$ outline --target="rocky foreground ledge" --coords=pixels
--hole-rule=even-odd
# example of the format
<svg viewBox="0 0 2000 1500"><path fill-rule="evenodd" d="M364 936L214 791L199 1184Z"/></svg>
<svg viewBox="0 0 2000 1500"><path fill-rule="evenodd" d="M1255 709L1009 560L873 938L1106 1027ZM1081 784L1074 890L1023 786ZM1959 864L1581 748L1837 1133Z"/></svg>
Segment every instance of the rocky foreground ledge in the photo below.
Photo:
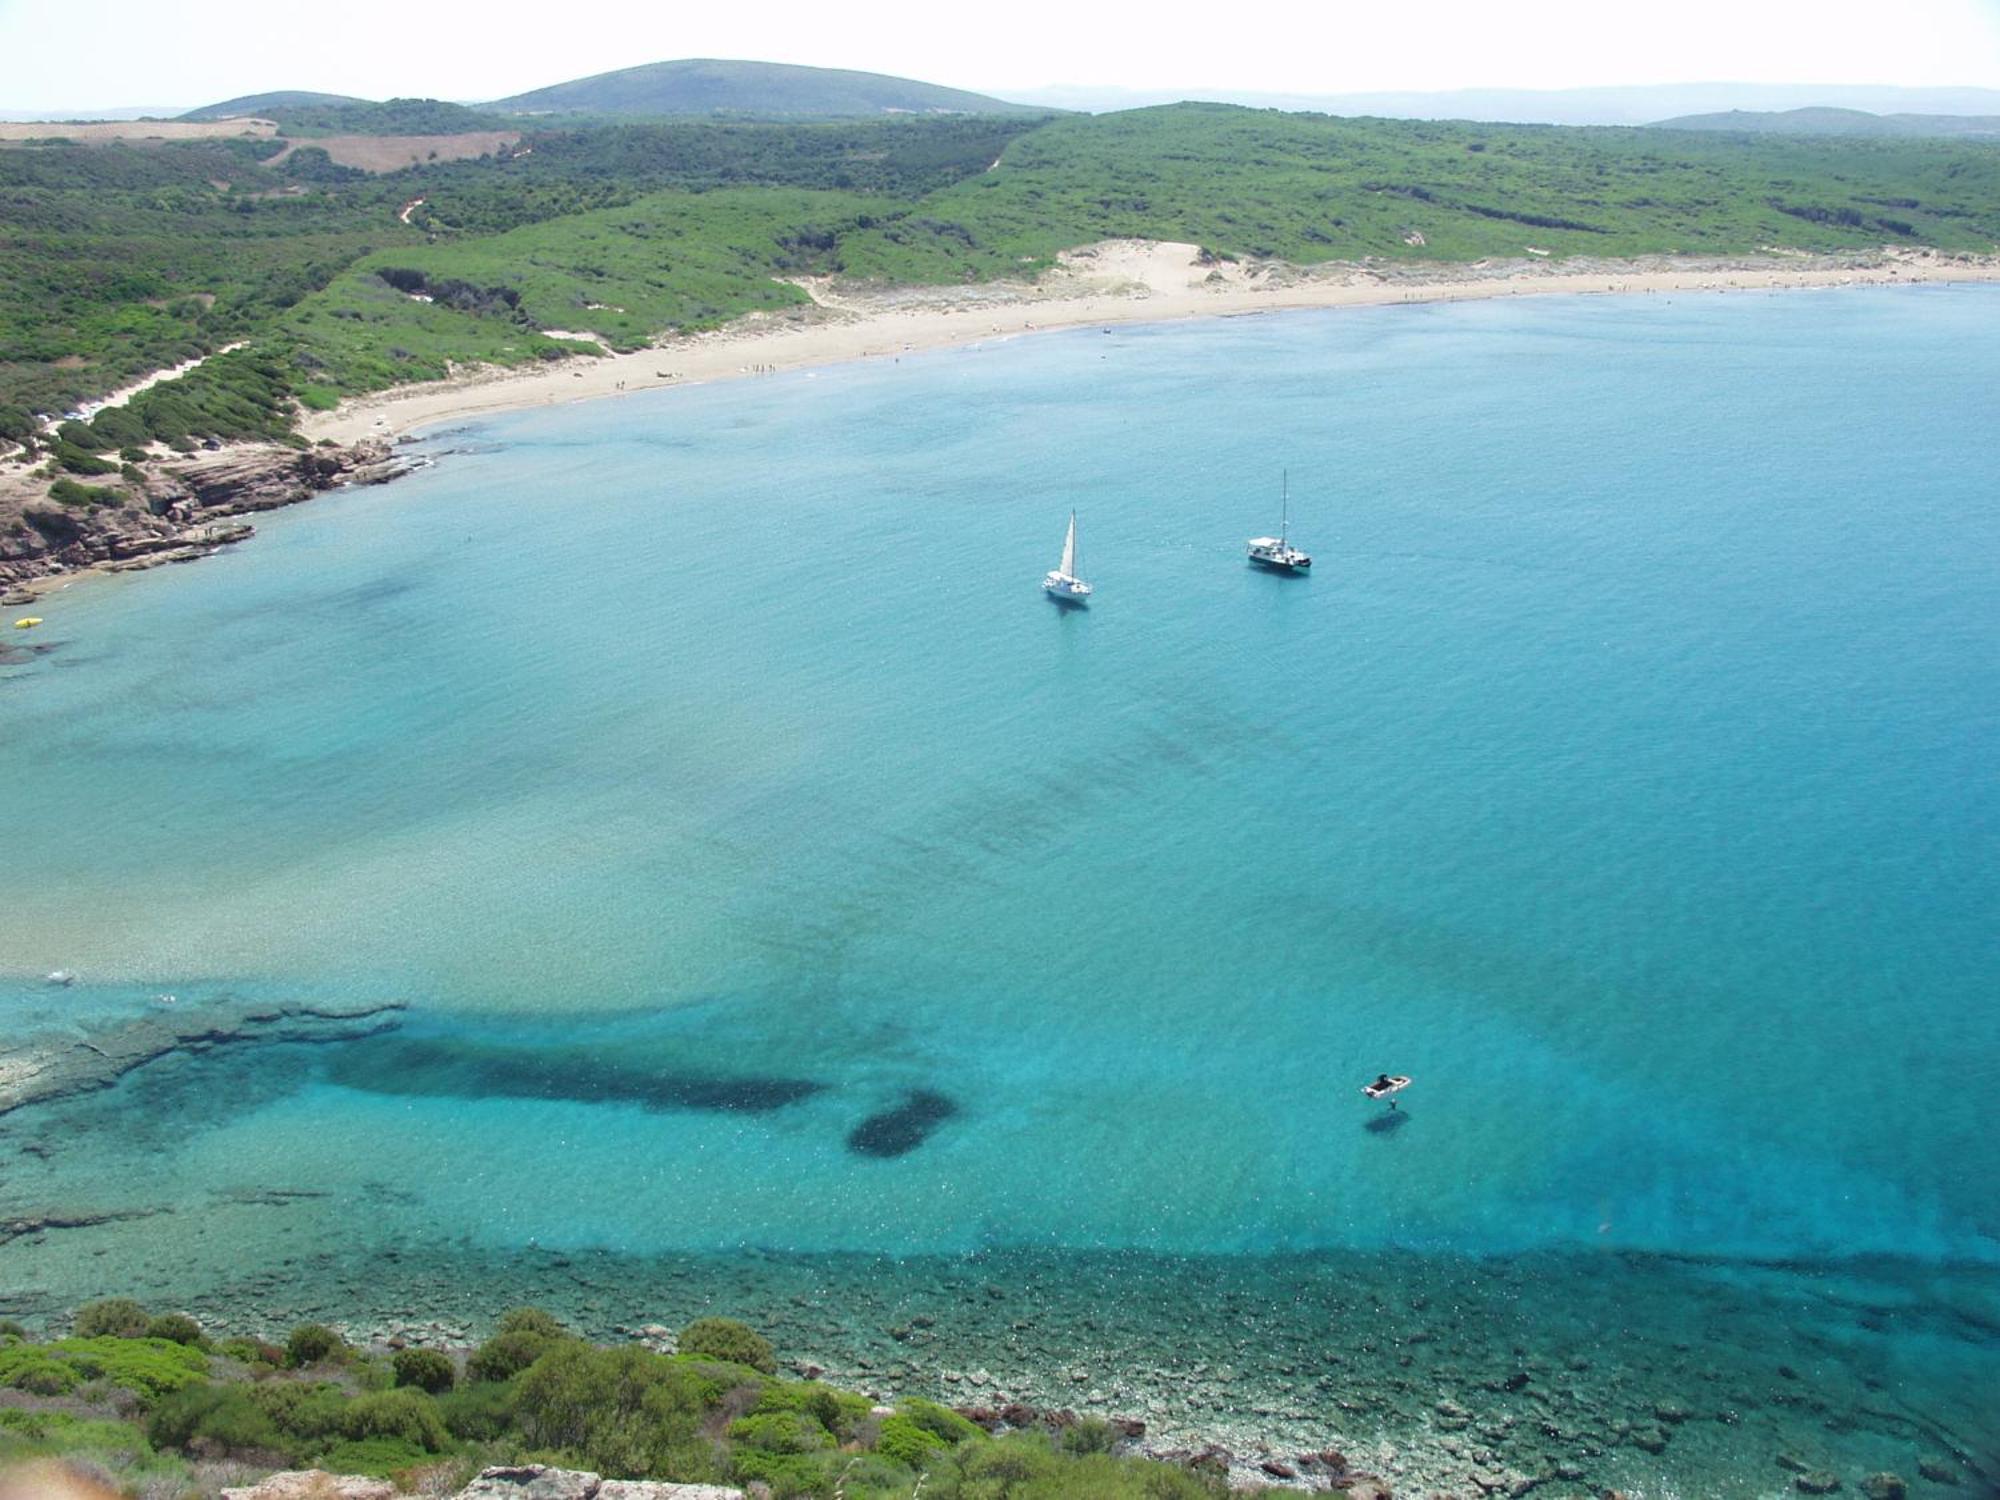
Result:
<svg viewBox="0 0 2000 1500"><path fill-rule="evenodd" d="M744 1490L715 1485L605 1479L594 1473L532 1465L487 1468L452 1500L747 1500ZM400 1491L386 1480L334 1475L314 1470L278 1472L252 1487L222 1489L222 1500L398 1500Z"/></svg>
<svg viewBox="0 0 2000 1500"><path fill-rule="evenodd" d="M198 1052L226 1045L342 1041L369 1036L399 1025L407 1005L402 1001L339 1003L276 1003L227 997L185 1010L162 1009L81 1034L46 1033L0 1042L0 1116L29 1105L109 1086L126 1073L175 1051Z"/></svg>
<svg viewBox="0 0 2000 1500"><path fill-rule="evenodd" d="M15 605L34 597L25 586L35 581L85 571L130 571L198 559L254 534L251 524L229 518L288 506L342 485L384 483L411 466L380 440L304 450L277 443L240 444L148 470L142 483L127 486L128 504L67 505L45 495L49 482L18 475L0 476L0 604Z"/></svg>

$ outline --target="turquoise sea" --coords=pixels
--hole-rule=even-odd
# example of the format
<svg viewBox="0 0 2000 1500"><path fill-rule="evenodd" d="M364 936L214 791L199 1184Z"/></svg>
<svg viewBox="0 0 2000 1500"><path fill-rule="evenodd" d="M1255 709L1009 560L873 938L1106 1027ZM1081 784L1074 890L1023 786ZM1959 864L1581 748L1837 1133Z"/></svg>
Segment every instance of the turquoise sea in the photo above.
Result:
<svg viewBox="0 0 2000 1500"><path fill-rule="evenodd" d="M1626 1381L1637 1411L1711 1384L1739 1420L1667 1422L1664 1452L1599 1429L1586 1473L1657 1495L1782 1492L1771 1449L1914 1475L1919 1451L2000 1475L2000 876L2000 289L1937 288L1420 305L1071 333L514 414L427 436L422 473L259 519L257 539L199 566L81 584L38 607L48 623L0 669L0 1028L20 1037L235 996L407 999L406 1024L365 1042L172 1055L102 1092L0 1116L0 1217L42 1205L172 1212L0 1243L0 1310L47 1316L100 1291L369 1319L496 1312L525 1289L606 1328L668 1306L765 1311L795 1355L898 1389L1016 1352L1074 1404L1150 1402L1160 1429L1319 1434L1450 1460L1408 1363L1343 1374L1355 1411L1273 1364L1264 1406L1188 1370L1328 1331L1317 1285L1393 1326L1450 1305L1460 1387L1536 1358L1609 1411L1618 1349L1653 1349ZM841 1313L902 1276L1105 1306L1134 1321L1122 1356L1105 1330L978 1320L919 1350ZM1282 471L1311 578L1251 572L1241 542L1275 526ZM1038 595L1074 507L1093 607L1063 614ZM1415 1077L1394 1118L1357 1092L1383 1069ZM1151 1360L1161 1369L1071 1382L1069 1364Z"/></svg>

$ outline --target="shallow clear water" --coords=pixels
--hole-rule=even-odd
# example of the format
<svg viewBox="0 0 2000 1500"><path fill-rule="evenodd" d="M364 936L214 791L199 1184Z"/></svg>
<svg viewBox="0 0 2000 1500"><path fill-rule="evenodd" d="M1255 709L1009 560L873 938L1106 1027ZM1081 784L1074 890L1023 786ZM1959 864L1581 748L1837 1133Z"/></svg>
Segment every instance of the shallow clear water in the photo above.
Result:
<svg viewBox="0 0 2000 1500"><path fill-rule="evenodd" d="M509 416L432 438L435 468L260 521L259 539L202 566L89 584L47 602L42 657L0 670L0 812L10 868L0 1005L12 1029L234 993L406 997L415 1009L400 1033L349 1046L162 1064L163 1078L4 1122L63 1140L0 1182L0 1209L47 1201L181 1203L278 1186L373 1206L331 1230L356 1255L385 1240L660 1255L741 1248L906 1255L1034 1248L1211 1256L1398 1248L1442 1255L1618 1250L1821 1265L1859 1254L1986 1275L2000 1257L2000 1035L1994 981L2000 293L1950 289L1412 306L1071 334ZM1241 539L1272 527L1282 467L1314 576L1275 579L1242 566ZM1036 595L1074 506L1094 607L1062 615ZM1356 1091L1381 1069L1416 1077L1390 1127ZM253 1216L228 1242L232 1268L278 1249Z"/></svg>

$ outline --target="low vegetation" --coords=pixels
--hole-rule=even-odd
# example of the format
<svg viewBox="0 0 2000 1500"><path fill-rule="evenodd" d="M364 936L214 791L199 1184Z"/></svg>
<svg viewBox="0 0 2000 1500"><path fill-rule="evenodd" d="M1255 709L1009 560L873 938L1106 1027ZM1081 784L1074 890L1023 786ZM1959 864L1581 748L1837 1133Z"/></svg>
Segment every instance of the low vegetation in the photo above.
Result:
<svg viewBox="0 0 2000 1500"><path fill-rule="evenodd" d="M1178 105L1053 122L1011 143L993 170L930 195L914 212L846 239L841 252L849 273L930 282L1016 273L1047 264L1059 250L1110 236L1181 240L1248 257L1276 257L1300 264L1368 257L1452 261L1522 255L1529 245L1558 256L1629 256L1659 252L1749 254L1773 246L1835 251L1904 241L1989 252L2000 235L2000 149L1931 141L1752 140L1653 130L1512 126L1338 118L1212 105Z"/></svg>
<svg viewBox="0 0 2000 1500"><path fill-rule="evenodd" d="M123 1298L79 1308L73 1335L37 1343L17 1324L0 1324L0 1470L19 1460L58 1457L119 1493L154 1500L189 1500L256 1471L305 1466L390 1478L409 1493L448 1494L484 1466L537 1460L621 1478L763 1486L771 1496L899 1500L916 1493L953 1500L1046 1500L1085 1495L1110 1500L1210 1500L1230 1492L1219 1475L1124 1455L1109 1425L1068 1419L993 1436L958 1411L910 1399L890 1409L816 1380L781 1377L769 1342L730 1318L701 1318L680 1334L677 1353L591 1345L536 1308L510 1311L487 1342L470 1351L355 1349L325 1326L296 1327L281 1346L245 1338L213 1342L184 1314L154 1316Z"/></svg>

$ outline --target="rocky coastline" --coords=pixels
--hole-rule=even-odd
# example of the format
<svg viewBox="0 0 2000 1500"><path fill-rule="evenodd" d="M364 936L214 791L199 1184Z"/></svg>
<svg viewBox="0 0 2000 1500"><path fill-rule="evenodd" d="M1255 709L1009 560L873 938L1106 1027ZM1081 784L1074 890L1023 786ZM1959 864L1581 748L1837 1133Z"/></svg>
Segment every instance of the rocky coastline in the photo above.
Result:
<svg viewBox="0 0 2000 1500"><path fill-rule="evenodd" d="M251 523L234 518L290 506L337 487L386 482L413 467L382 440L301 449L278 443L236 444L177 463L155 465L133 484L129 505L66 506L42 494L45 485L10 475L0 486L0 605L27 604L54 581L89 572L125 572L196 560L255 534Z"/></svg>
<svg viewBox="0 0 2000 1500"><path fill-rule="evenodd" d="M406 1006L402 1001L337 1004L274 1003L223 998L183 1012L164 1007L113 1025L75 1034L39 1032L0 1043L0 1117L20 1108L110 1086L128 1072L175 1051L204 1051L226 1045L353 1040L398 1026Z"/></svg>

